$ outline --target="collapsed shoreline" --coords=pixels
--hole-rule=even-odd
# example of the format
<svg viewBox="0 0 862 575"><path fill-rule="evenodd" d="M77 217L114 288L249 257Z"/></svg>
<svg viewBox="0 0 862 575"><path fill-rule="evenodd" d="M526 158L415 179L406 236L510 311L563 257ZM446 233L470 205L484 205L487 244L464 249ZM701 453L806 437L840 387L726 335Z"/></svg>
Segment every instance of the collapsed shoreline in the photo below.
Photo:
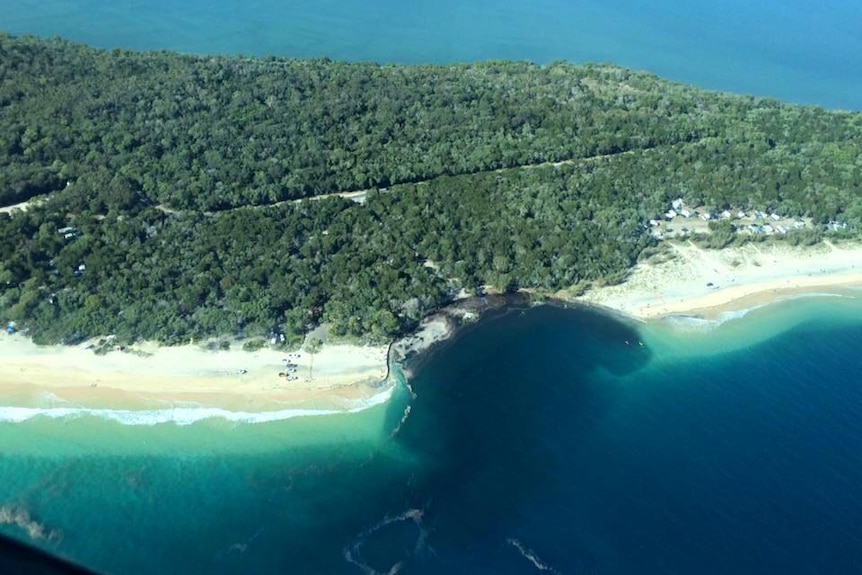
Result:
<svg viewBox="0 0 862 575"><path fill-rule="evenodd" d="M460 299L425 318L413 332L384 346L326 344L317 353L264 350L208 351L194 346L164 347L147 344L101 356L79 346L38 346L22 336L0 336L0 406L19 409L159 411L161 420L176 421L188 416L187 410L211 410L212 416L242 421L276 418L357 411L387 401L400 380L393 371L408 379L444 344L455 341L464 328L494 313L545 303L551 305L580 305L596 307L635 321L650 322L679 315L708 319L801 295L858 295L854 288L862 287L862 245L837 247L829 243L811 248L745 246L717 251L702 250L691 244L672 244L673 259L638 264L624 283L592 289L574 298L562 292L541 303L529 293L491 294ZM284 365L293 365L290 380L285 379Z"/></svg>

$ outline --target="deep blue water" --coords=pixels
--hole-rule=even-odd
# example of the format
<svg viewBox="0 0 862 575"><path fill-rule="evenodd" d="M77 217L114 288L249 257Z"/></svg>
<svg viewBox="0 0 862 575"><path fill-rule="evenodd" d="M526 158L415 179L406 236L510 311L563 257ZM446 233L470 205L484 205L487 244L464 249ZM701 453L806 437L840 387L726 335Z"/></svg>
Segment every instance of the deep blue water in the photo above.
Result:
<svg viewBox="0 0 862 575"><path fill-rule="evenodd" d="M677 331L661 326L632 326L591 310L541 307L485 320L435 352L412 379L414 399L404 389L388 404L357 415L308 418L241 426L215 420L180 428L168 425L137 428L99 420L42 420L0 425L0 505L28 510L31 520L58 534L40 544L106 572L118 573L387 573L400 564L403 573L510 574L537 572L595 574L857 573L862 569L862 312L859 300L831 298L792 301L762 309L706 333ZM22 530L7 525L2 530L24 538ZM408 404L410 416L398 427Z"/></svg>
<svg viewBox="0 0 862 575"><path fill-rule="evenodd" d="M400 564L403 573L719 574L734 573L830 574L862 572L862 314L858 300L800 300L766 308L704 334L674 331L662 326L633 326L587 311L540 308L483 321L433 354L412 381L416 399L403 390L390 403L359 414L241 425L215 420L187 426L132 427L95 419L47 420L0 424L0 510L27 511L20 523L45 529L39 545L110 573L385 573ZM155 0L0 0L0 30L62 36L104 47L334 58L388 62L444 62L489 59L608 61L697 85L832 107L862 109L862 3L829 1L670 3L535 1L342 2ZM28 540L21 526L6 524L0 531Z"/></svg>
<svg viewBox="0 0 862 575"><path fill-rule="evenodd" d="M533 569L514 541L549 569L562 573L648 574L671 573L853 573L862 570L862 388L862 316L854 324L809 318L784 333L754 344L715 354L709 337L698 340L699 352L682 359L674 348L692 346L683 336L640 347L624 344L651 334L630 335L620 326L589 313L543 308L497 320L463 339L417 378L416 420L401 439L440 465L430 476L428 491L428 547L435 549L426 572L523 573ZM781 323L780 315L759 319Z"/></svg>
<svg viewBox="0 0 862 575"><path fill-rule="evenodd" d="M542 64L557 59L606 62L650 71L667 78L707 88L774 97L788 101L859 110L862 105L862 3L849 0L824 0L815 4L805 0L654 1L620 0L419 0L408 2L397 0L352 1L246 0L0 0L0 28L16 34L57 35L106 48L167 49L185 52L303 57L328 56L334 59L440 63L495 59L531 60Z"/></svg>

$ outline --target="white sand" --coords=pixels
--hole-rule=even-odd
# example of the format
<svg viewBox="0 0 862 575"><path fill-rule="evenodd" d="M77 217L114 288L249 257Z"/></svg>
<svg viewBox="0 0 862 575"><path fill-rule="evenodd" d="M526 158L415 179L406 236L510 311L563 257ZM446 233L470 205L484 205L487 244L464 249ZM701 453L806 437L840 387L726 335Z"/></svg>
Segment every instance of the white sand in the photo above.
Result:
<svg viewBox="0 0 862 575"><path fill-rule="evenodd" d="M265 349L254 352L238 350L210 352L195 346L159 347L150 343L134 349L150 355L144 357L118 350L101 357L82 347L38 346L22 336L0 335L0 404L21 403L43 391L86 406L143 406L155 401L192 401L200 405L247 410L266 410L287 405L299 407L336 407L375 396L387 374L386 346L324 345L316 355L304 351L288 353ZM691 243L669 243L673 258L638 264L626 282L619 285L593 289L576 300L605 306L643 320L678 313L711 317L729 309L742 309L770 301L785 294L815 291L834 294L844 288L862 286L862 245L837 246L829 243L807 248L754 244L717 251L700 249ZM450 337L454 324L465 318L467 312L454 307L424 319L418 331L392 345L392 357L396 362ZM293 373L285 367L285 359L297 366ZM292 377L279 377L280 372Z"/></svg>
<svg viewBox="0 0 862 575"><path fill-rule="evenodd" d="M37 346L24 337L3 335L0 339L0 396L21 395L22 390L47 390L87 404L135 403L140 400L152 399L197 402L208 406L231 407L257 401L261 409L276 402L297 405L337 405L339 400L364 399L379 391L379 383L386 378L386 347L339 345L324 345L316 355L305 352L286 353L267 349L251 352L239 350L207 351L195 346L161 347L151 344L134 348L151 355L144 357L122 351L113 351L101 357L82 347L56 346ZM296 365L295 372L289 374L284 359ZM292 377L279 377L280 372Z"/></svg>
<svg viewBox="0 0 862 575"><path fill-rule="evenodd" d="M676 243L668 242L673 258L659 263L639 263L626 281L619 285L592 289L576 300L605 306L640 319L654 318L674 314L693 314L712 317L730 309L742 309L771 301L784 295L809 292L838 293L844 288L862 286L862 245L834 245L828 242L812 247L794 247L778 244L763 245L753 244L720 250L703 250L690 242Z"/></svg>

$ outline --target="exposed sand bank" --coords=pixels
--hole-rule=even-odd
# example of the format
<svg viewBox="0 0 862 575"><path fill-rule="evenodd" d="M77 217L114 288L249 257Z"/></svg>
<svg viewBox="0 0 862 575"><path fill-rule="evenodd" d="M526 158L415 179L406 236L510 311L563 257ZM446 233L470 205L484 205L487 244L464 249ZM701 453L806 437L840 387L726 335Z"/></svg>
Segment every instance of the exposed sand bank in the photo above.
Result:
<svg viewBox="0 0 862 575"><path fill-rule="evenodd" d="M252 411L291 407L315 409L348 408L379 393L387 374L386 347L377 346L325 345L314 355L304 351L288 353L266 349L250 352L240 350L208 351L195 346L161 347L151 344L134 348L140 355L118 350L99 357L83 347L37 346L24 337L3 335L0 339L0 405L31 404L35 398L52 397L90 407L150 408L168 403L179 405L191 404L228 409Z"/></svg>
<svg viewBox="0 0 862 575"><path fill-rule="evenodd" d="M647 319L679 314L714 318L727 311L744 309L768 303L783 297L814 292L847 294L847 288L862 287L862 245L834 245L828 242L812 247L794 247L778 244L752 244L720 250L705 250L690 243L669 243L670 257L638 264L625 282L618 285L592 289L575 300L607 307L639 319Z"/></svg>

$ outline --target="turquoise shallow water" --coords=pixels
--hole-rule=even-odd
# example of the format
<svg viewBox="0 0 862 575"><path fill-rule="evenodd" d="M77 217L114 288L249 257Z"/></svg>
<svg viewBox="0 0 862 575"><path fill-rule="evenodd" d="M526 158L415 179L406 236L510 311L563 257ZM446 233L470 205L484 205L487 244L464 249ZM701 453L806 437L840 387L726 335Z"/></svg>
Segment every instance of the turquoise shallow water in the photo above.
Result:
<svg viewBox="0 0 862 575"><path fill-rule="evenodd" d="M307 417L257 424L239 424L216 418L182 426L173 424L129 425L94 417L68 419L32 418L25 422L0 424L0 445L5 446L0 461L0 507L20 517L22 511L28 513L23 521L0 527L5 532L104 571L114 573L279 573L292 562L316 572L321 564L313 559L335 558L341 568L341 542L362 528L363 522L351 512L354 497L381 481L375 469L398 470L402 456L388 439L389 411L405 401L404 391L385 406L378 406L357 414ZM36 526L42 529L40 538L27 537L26 529Z"/></svg>
<svg viewBox="0 0 862 575"><path fill-rule="evenodd" d="M802 0L726 1L720 3L697 0L683 3L667 0L646 3L633 0L539 0L531 2L520 0L447 0L404 2L394 0L301 2L297 0L186 0L182 2L163 0L0 0L0 28L16 34L57 35L107 48L167 49L193 53L272 55L415 63L504 59L530 60L543 63L557 59L606 62L651 71L667 78L708 88L773 97L789 101L860 110L862 101L862 4L847 0L827 0L814 4Z"/></svg>
<svg viewBox="0 0 862 575"><path fill-rule="evenodd" d="M412 382L415 399L402 387L390 403L358 414L297 419L252 425L213 420L182 427L169 424L141 427L94 419L42 420L0 425L0 506L23 510L50 535L40 544L111 573L386 573L399 563L405 573L529 573L541 566L553 573L852 573L862 567L862 496L862 301L846 298L807 298L765 307L710 331L684 331L666 324L633 326L592 310L545 307L510 312L473 326L425 360ZM26 539L21 527L6 525L3 531Z"/></svg>
<svg viewBox="0 0 862 575"><path fill-rule="evenodd" d="M862 498L862 305L857 299L801 299L761 309L712 331L680 331L680 325L632 326L593 312L545 307L483 321L434 354L413 379L414 399L403 387L391 402L360 413L251 424L209 420L187 425L128 426L92 417L0 423L0 517L10 518L0 531L43 546L109 573L387 573L400 564L402 573L530 573L600 574L862 573ZM862 110L862 4L847 2L787 2L659 3L538 1L328 2L115 0L0 0L0 28L15 33L58 35L104 47L342 58L388 62L443 62L498 58L615 62L700 86Z"/></svg>

